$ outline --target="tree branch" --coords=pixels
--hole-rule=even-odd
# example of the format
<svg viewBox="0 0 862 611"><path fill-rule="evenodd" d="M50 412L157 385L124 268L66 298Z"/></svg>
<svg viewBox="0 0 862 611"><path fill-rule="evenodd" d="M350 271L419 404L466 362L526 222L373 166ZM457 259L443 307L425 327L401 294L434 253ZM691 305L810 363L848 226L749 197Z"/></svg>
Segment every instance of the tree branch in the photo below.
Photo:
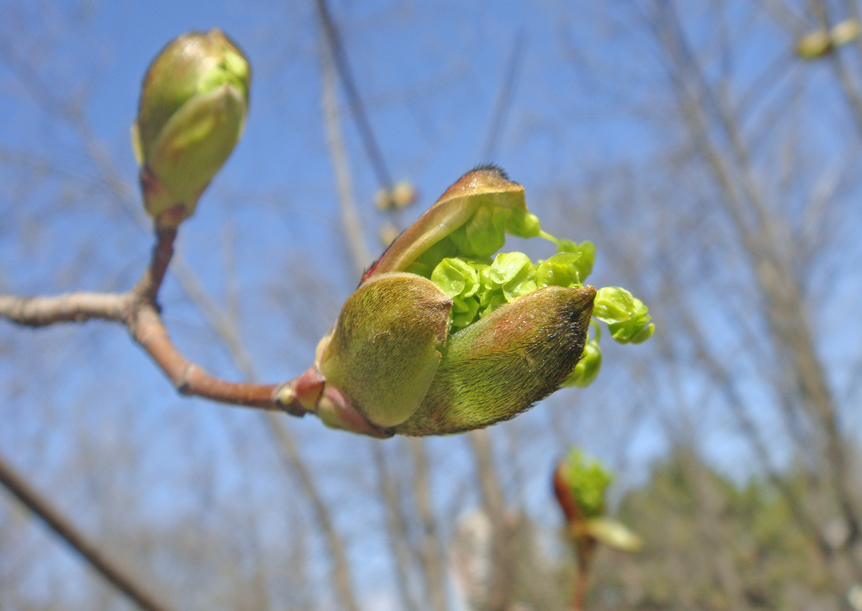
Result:
<svg viewBox="0 0 862 611"><path fill-rule="evenodd" d="M158 229L150 264L142 277L131 290L124 293L71 293L57 296L39 297L22 297L10 295L0 295L0 316L22 326L40 327L63 322L81 322L97 319L123 323L128 329L132 337L149 355L182 396L196 396L222 403L290 413L300 417L307 412L296 400L295 381L269 385L230 382L214 377L182 355L173 343L161 317L157 299L158 293L173 255L173 244L176 237L176 229Z"/></svg>
<svg viewBox="0 0 862 611"><path fill-rule="evenodd" d="M109 559L53 506L37 492L0 457L0 483L28 509L37 516L52 530L79 554L107 581L145 611L170 611L170 609L158 602L139 584L121 570Z"/></svg>

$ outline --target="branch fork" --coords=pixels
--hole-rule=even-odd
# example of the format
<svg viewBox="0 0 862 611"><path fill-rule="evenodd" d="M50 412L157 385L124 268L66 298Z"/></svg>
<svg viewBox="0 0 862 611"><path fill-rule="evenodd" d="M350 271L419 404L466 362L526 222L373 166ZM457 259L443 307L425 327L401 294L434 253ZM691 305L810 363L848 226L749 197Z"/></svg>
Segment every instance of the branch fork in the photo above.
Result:
<svg viewBox="0 0 862 611"><path fill-rule="evenodd" d="M161 309L157 302L158 293L173 255L173 246L177 233L176 228L156 228L156 242L148 268L131 290L123 293L72 293L55 296L27 297L0 294L0 316L22 326L41 327L63 322L84 322L95 319L117 322L127 327L131 336L148 354L171 382L180 395L201 397L222 403L275 411L283 411L295 416L302 416L308 411L297 401L296 380L267 385L231 382L214 377L180 353L173 343L161 317Z"/></svg>

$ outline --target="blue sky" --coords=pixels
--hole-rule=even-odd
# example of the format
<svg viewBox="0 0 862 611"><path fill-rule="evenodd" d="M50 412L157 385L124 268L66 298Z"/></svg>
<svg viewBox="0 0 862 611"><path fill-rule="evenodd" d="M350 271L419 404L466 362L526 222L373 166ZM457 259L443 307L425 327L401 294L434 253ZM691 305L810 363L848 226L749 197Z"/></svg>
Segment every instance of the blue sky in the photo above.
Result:
<svg viewBox="0 0 862 611"><path fill-rule="evenodd" d="M8 117L0 141L0 181L8 195L0 205L0 288L25 295L75 290L125 290L146 265L150 235L137 222L136 169L128 138L142 76L150 60L172 37L191 29L223 28L246 52L253 66L251 107L243 140L181 231L179 251L218 307L233 308L244 345L263 380L280 381L298 375L311 361L314 346L357 281L341 231L332 168L322 122L318 28L312 2L0 3L0 39L26 61L51 97L81 99L86 119L111 168L125 181L130 196L124 202L103 187L98 166L82 151L81 136L39 103L19 73L0 61L0 116ZM674 196L671 146L686 139L675 122L655 120L674 111L656 44L617 3L515 2L331 2L371 122L393 179L410 179L420 191L420 204L391 219L373 210L373 196L379 188L342 95L341 123L369 251L381 251L376 228L389 219L404 227L468 168L494 160L526 187L528 203L560 238L597 239L573 219L621 213L589 209L592 190L624 189L605 177L616 170L636 173L650 206L658 199L646 193L668 189L667 205L685 213L689 195ZM120 329L92 323L37 332L3 328L0 378L9 416L0 429L0 447L45 486L63 475L64 463L91 443L100 465L127 444L134 461L115 466L118 479L141 470L129 493L146 519L168 519L199 502L196 470L203 462L214 470L213 498L240 514L236 496L251 495L259 504L295 502L295 481L248 475L276 471L278 462L255 413L180 398ZM667 445L660 413L631 408L640 392L632 362L611 347L596 389L567 391L495 432L501 461L512 438L528 439L507 480L513 490L518 470L525 472L526 507L549 522L556 518L544 477L565 442L577 442L609 461L627 466L622 482L643 479L649 462ZM288 421L352 542L357 573L369 596L390 587L381 537L363 536L364 523L350 515L377 516L368 441L324 429L315 418ZM169 276L162 295L166 322L182 351L224 378L239 379L241 373L175 277ZM436 502L440 512L476 502L475 491L464 492L465 478L446 477L472 469L464 438L433 439ZM812 66L810 96L836 119L810 121L816 167L854 148L834 135L845 115L832 90L818 94L817 84L830 82L826 67ZM693 414L694 425L712 429L705 445L716 461L744 473L748 454L723 411ZM525 45L516 90L492 160L481 156L512 47L522 34ZM738 50L733 94L744 88L788 43L768 28L762 37ZM824 328L859 334L858 322L841 327L859 290L840 264L836 298L824 305ZM594 280L598 285L626 284L626 274L600 248ZM657 240L660 234L633 218L617 218L621 240ZM747 387L764 423L775 425L769 397L756 385ZM292 528L284 514L259 515L263 537ZM696 404L707 385L692 375L678 390ZM733 351L734 324L722 318L711 329ZM841 338L826 344L850 363L858 351ZM713 27L694 16L691 29L708 39ZM658 348L648 345L631 349L635 365ZM71 478L80 504L87 488L79 472ZM841 251L858 262L858 243ZM778 83L774 96L791 90Z"/></svg>

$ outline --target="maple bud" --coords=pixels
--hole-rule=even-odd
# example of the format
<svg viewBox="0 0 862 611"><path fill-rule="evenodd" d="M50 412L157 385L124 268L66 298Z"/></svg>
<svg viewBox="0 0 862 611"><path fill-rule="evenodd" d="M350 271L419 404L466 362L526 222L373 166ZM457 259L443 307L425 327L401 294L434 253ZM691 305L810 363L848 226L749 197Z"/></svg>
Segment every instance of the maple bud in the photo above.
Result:
<svg viewBox="0 0 862 611"><path fill-rule="evenodd" d="M189 32L171 41L151 63L143 82L138 115L132 127L132 144L139 166L145 209L159 227L174 227L193 214L198 200L209 183L227 160L242 134L249 104L250 67L243 53L217 28L205 33Z"/></svg>
<svg viewBox="0 0 862 611"><path fill-rule="evenodd" d="M455 183L428 211L399 236L364 276L358 289L346 300L333 330L319 342L315 364L303 376L296 390L300 402L328 425L374 436L451 434L481 428L517 415L559 388L572 373L584 348L596 290L580 285L580 273L590 269L579 253L569 253L540 272L523 253L500 254L493 263L489 257L503 245L506 233L530 238L541 234L538 219L526 209L523 186L510 181L501 170L491 167L472 171ZM592 256L592 249L584 247L585 260Z"/></svg>

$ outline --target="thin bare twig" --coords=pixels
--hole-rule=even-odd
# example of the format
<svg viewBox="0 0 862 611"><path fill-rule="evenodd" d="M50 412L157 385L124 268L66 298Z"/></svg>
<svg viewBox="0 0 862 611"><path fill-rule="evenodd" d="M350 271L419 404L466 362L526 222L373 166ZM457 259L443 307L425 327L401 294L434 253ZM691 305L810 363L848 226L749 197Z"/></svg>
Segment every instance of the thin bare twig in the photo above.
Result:
<svg viewBox="0 0 862 611"><path fill-rule="evenodd" d="M335 77L333 69L333 56L321 43L322 94L321 98L327 142L335 176L343 229L356 270L360 275L372 261L365 241L361 222L353 196L352 179L345 149L339 117L338 103L335 88Z"/></svg>
<svg viewBox="0 0 862 611"><path fill-rule="evenodd" d="M52 530L79 554L107 581L128 598L145 611L170 611L170 608L160 603L138 582L119 568L114 561L110 560L94 543L89 540L59 511L27 483L25 479L16 473L15 469L0 456L0 483L28 509L37 516Z"/></svg>
<svg viewBox="0 0 862 611"><path fill-rule="evenodd" d="M526 37L525 31L522 27L516 36L511 52L505 77L498 95L483 152L483 161L493 162L493 156L497 151L498 141L510 109L513 96L515 91L524 53Z"/></svg>
<svg viewBox="0 0 862 611"><path fill-rule="evenodd" d="M571 607L572 611L583 611L586 599L589 571L590 566L597 543L595 539L588 535L573 538L573 544L576 554L575 584ZM584 523L584 517L577 502L565 480L561 468L556 468L553 474L552 483L555 496L564 515L567 527L572 527Z"/></svg>
<svg viewBox="0 0 862 611"><path fill-rule="evenodd" d="M366 111L351 71L346 52L343 45L339 31L333 19L326 0L315 0L320 20L330 47L332 56L349 101L349 106L367 154L376 174L381 187L388 190L392 188L393 183L367 116Z"/></svg>

